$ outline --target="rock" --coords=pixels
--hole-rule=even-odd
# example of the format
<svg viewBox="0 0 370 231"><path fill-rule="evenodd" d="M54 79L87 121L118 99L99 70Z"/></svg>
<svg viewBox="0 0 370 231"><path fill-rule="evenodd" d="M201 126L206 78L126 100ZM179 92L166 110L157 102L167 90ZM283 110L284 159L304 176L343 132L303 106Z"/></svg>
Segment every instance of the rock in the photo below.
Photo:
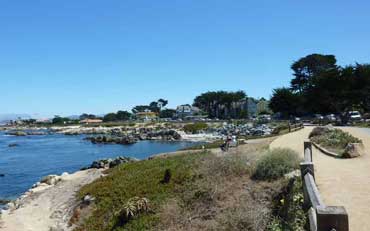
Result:
<svg viewBox="0 0 370 231"><path fill-rule="evenodd" d="M41 181L41 183L44 183L48 185L56 185L60 180L61 182L61 178L59 176L55 175L51 175L44 177Z"/></svg>
<svg viewBox="0 0 370 231"><path fill-rule="evenodd" d="M93 168L99 169L106 168L112 168L117 166L121 164L133 161L137 161L136 159L128 157L120 156L114 159L108 158L110 159L104 159L95 161L88 167L83 168L83 170L85 170Z"/></svg>
<svg viewBox="0 0 370 231"><path fill-rule="evenodd" d="M15 147L20 146L18 144L14 143L13 144L9 144L8 147Z"/></svg>
<svg viewBox="0 0 370 231"><path fill-rule="evenodd" d="M0 199L0 205L5 205L11 202L10 200L4 199Z"/></svg>
<svg viewBox="0 0 370 231"><path fill-rule="evenodd" d="M117 157L116 159L112 160L109 164L109 168L113 168L121 164L126 163L132 161L132 159L127 157Z"/></svg>
<svg viewBox="0 0 370 231"><path fill-rule="evenodd" d="M63 172L65 173L62 173L61 177L65 177L69 175L69 173L67 172Z"/></svg>
<svg viewBox="0 0 370 231"><path fill-rule="evenodd" d="M27 131L27 135L47 135L47 133L46 132L38 131L29 131L28 133Z"/></svg>
<svg viewBox="0 0 370 231"><path fill-rule="evenodd" d="M12 210L16 208L16 206L14 202L10 202L7 204L6 205L4 208L6 210Z"/></svg>
<svg viewBox="0 0 370 231"><path fill-rule="evenodd" d="M86 195L83 199L83 202L81 202L85 205L89 205L96 200L95 199L95 198L90 195Z"/></svg>
<svg viewBox="0 0 370 231"><path fill-rule="evenodd" d="M345 158L353 158L358 157L365 154L365 152L364 145L361 143L349 143L345 149L343 156Z"/></svg>
<svg viewBox="0 0 370 231"><path fill-rule="evenodd" d="M32 189L39 187L41 184L42 183L38 182L32 185Z"/></svg>
<svg viewBox="0 0 370 231"><path fill-rule="evenodd" d="M7 135L20 136L25 136L28 134L26 132L22 131L11 131L6 133Z"/></svg>

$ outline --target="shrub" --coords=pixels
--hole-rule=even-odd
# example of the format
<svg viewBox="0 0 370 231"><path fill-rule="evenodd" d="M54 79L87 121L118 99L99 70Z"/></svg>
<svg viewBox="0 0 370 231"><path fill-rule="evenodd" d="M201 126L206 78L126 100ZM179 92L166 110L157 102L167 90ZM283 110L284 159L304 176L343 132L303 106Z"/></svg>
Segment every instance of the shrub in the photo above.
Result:
<svg viewBox="0 0 370 231"><path fill-rule="evenodd" d="M279 133L285 130L288 130L289 128L289 124L287 123L282 123L280 124L273 129L272 134L276 134L274 135L281 134Z"/></svg>
<svg viewBox="0 0 370 231"><path fill-rule="evenodd" d="M187 124L184 126L184 130L186 133L190 133L194 134L200 132L198 131L202 131L208 129L208 125L205 123L194 123L192 124Z"/></svg>
<svg viewBox="0 0 370 231"><path fill-rule="evenodd" d="M252 177L257 180L275 180L294 170L298 168L300 160L298 153L290 149L284 149L278 148L269 151L263 155L261 159L257 161L255 170Z"/></svg>
<svg viewBox="0 0 370 231"><path fill-rule="evenodd" d="M311 132L310 137L311 141L312 141L323 146L324 147L336 152L340 152L337 154L343 154L345 149L349 143L361 143L363 142L359 139L353 136L347 132L345 132L339 129L330 129L326 127L317 127Z"/></svg>
<svg viewBox="0 0 370 231"><path fill-rule="evenodd" d="M313 138L312 137L324 135L325 133L329 132L330 129L327 127L315 127L311 132L309 135L309 138Z"/></svg>

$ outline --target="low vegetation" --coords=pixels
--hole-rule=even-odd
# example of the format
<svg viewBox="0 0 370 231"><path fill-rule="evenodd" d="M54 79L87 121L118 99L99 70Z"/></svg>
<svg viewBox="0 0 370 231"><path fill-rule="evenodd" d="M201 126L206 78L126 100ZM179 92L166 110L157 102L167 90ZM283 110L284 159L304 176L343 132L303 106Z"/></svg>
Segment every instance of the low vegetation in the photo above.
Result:
<svg viewBox="0 0 370 231"><path fill-rule="evenodd" d="M220 148L221 145L224 144L225 141L223 140L218 140L211 142L202 144L198 144L187 148L182 149L185 150L194 150L209 149L213 149Z"/></svg>
<svg viewBox="0 0 370 231"><path fill-rule="evenodd" d="M207 123L197 122L199 123L186 124L183 129L187 133L195 134L205 130L209 128L208 127Z"/></svg>
<svg viewBox="0 0 370 231"><path fill-rule="evenodd" d="M118 231L127 230L266 230L279 219L276 213L276 201L285 190L289 183L285 178L273 177L262 178L258 181L253 180L252 176L261 165L257 163L271 155L291 153L287 150L268 151L266 143L246 145L242 153L237 153L217 155L207 151L162 157L121 165L107 172L108 176L82 188L79 193L80 199L89 194L96 199L92 213L74 230L79 231L87 230L91 231L112 230ZM279 162L285 166L293 166L290 159L284 159ZM261 159L261 153L266 153ZM284 168L287 172L289 168ZM281 176L284 174L275 174Z"/></svg>
<svg viewBox="0 0 370 231"><path fill-rule="evenodd" d="M286 174L298 168L299 167L300 159L298 155L295 151L288 149L283 149L277 148L279 149L274 149L269 151L260 159L257 162L255 170L253 174L253 178L259 180L275 180L280 178Z"/></svg>
<svg viewBox="0 0 370 231"><path fill-rule="evenodd" d="M304 206L304 196L302 190L302 182L301 178L297 177L298 178L292 178L285 189L285 191L275 200L274 217L268 226L267 230L272 231L304 231L307 223L307 215L303 208Z"/></svg>
<svg viewBox="0 0 370 231"><path fill-rule="evenodd" d="M344 155L345 154L345 150L348 144L351 143L362 143L362 141L348 133L341 130L327 127L317 127L313 129L314 130L310 133L309 137L311 141L316 143L323 147L340 155Z"/></svg>

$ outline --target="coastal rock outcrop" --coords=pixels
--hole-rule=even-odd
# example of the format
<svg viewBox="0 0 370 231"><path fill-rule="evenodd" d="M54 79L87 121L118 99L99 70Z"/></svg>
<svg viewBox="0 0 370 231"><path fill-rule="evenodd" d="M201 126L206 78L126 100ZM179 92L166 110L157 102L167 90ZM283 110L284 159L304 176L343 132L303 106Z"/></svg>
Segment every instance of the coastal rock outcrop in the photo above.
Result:
<svg viewBox="0 0 370 231"><path fill-rule="evenodd" d="M6 135L21 136L27 136L27 133L23 131L10 131L6 133Z"/></svg>
<svg viewBox="0 0 370 231"><path fill-rule="evenodd" d="M138 140L138 139L130 135L125 136L121 137L115 136L108 136L104 135L102 136L98 136L88 137L84 139L89 140L93 143L98 143L109 144L113 143L118 144L128 145L136 143Z"/></svg>
<svg viewBox="0 0 370 231"><path fill-rule="evenodd" d="M119 157L112 159L111 158L107 159L97 160L92 163L89 167L82 168L81 170L91 169L93 168L97 169L108 168L113 168L121 164L127 163L130 162L137 161L137 159L129 157L119 156Z"/></svg>
<svg viewBox="0 0 370 231"><path fill-rule="evenodd" d="M16 130L12 131L6 132L6 135L19 136L29 136L27 135L31 136L36 135L34 136L39 135L46 135L49 133L42 131L25 131Z"/></svg>
<svg viewBox="0 0 370 231"><path fill-rule="evenodd" d="M127 145L133 144L141 140L163 140L170 141L181 140L181 134L175 130L167 130L165 129L157 130L146 128L137 129L127 132L128 131L123 131L119 129L112 129L111 134L109 135L103 135L88 137L84 139L89 140L93 143L111 144L111 143Z"/></svg>

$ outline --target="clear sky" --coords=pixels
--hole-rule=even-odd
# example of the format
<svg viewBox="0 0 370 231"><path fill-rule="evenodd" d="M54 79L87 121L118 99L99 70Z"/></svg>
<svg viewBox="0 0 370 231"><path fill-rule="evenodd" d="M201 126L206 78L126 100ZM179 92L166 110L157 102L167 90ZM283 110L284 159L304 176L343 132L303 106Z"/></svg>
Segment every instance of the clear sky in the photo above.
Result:
<svg viewBox="0 0 370 231"><path fill-rule="evenodd" d="M166 1L154 0L0 0L0 113L23 113L38 114L42 116L79 114L84 112L101 114L122 109L130 109L133 105L144 104L161 97L170 100L170 106L191 102L197 94L210 90L245 90L250 97L269 97L273 88L288 85L291 75L290 65L295 60L312 53L336 54L340 65L369 62L370 48L370 2L366 0L358 1L323 0L319 1L275 0L170 0Z"/></svg>

